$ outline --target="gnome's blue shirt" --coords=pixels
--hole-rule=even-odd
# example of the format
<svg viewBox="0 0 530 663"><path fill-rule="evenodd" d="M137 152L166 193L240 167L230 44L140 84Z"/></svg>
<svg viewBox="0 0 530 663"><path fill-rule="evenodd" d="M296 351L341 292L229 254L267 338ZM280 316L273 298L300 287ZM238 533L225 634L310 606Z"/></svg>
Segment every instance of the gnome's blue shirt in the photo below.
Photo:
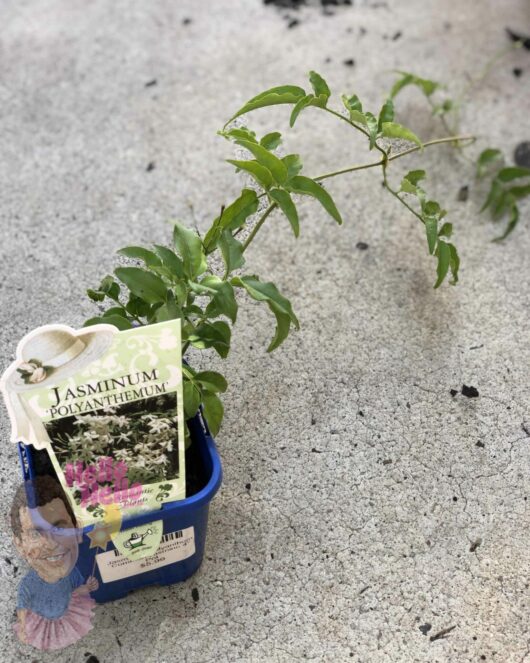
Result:
<svg viewBox="0 0 530 663"><path fill-rule="evenodd" d="M67 610L74 590L84 584L83 576L75 566L71 573L55 583L46 583L32 568L19 584L17 608L31 611L48 619L59 619Z"/></svg>

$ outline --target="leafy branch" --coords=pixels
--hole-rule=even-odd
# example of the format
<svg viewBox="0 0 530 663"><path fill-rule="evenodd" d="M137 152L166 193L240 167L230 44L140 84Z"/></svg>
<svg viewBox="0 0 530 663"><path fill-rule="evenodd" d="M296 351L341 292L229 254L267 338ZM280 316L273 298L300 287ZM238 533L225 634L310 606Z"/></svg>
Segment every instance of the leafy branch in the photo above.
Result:
<svg viewBox="0 0 530 663"><path fill-rule="evenodd" d="M480 180L488 176L490 180L489 191L480 212L489 209L492 220L497 221L508 216L508 223L501 235L496 237L491 241L500 242L507 238L517 226L520 218L518 202L530 196L530 170L524 167L504 165L505 159L500 149L488 147L481 152L476 163L476 179ZM492 56L487 62L477 77L471 79L456 97L452 98L446 94L441 98L437 98L441 92L447 90L447 86L441 83L420 77L410 72L398 71L398 78L391 89L390 98L394 99L406 87L413 86L422 93L431 108L432 114L440 119L443 126L448 133L458 133L461 110L470 92L485 80L495 65L504 57L523 45L519 39L515 41ZM464 147L461 138L455 138L453 145L460 150Z"/></svg>
<svg viewBox="0 0 530 663"><path fill-rule="evenodd" d="M102 280L98 288L86 291L94 302L109 302L110 306L84 324L108 323L123 329L175 319L182 320L183 353L191 347L200 350L214 349L223 359L229 354L232 329L238 314L238 291L267 306L275 318L275 331L267 350L275 350L300 325L290 303L274 284L245 271L245 253L269 217L278 211L285 217L296 238L300 232L300 217L297 206L298 196L314 198L338 225L344 221L331 195L321 183L327 179L371 168L381 168L385 187L394 198L419 220L424 228L429 254L435 257L437 276L434 287L438 289L450 271L452 285L458 281L459 258L456 247L448 241L452 233L452 224L442 221L446 213L438 202L430 199L419 183L427 176L423 170L410 171L401 181L399 190L390 185L388 171L395 160L432 146L475 141L474 136L451 135L424 142L411 130L395 121L393 96L397 94L396 85L377 115L365 110L357 95L341 96L344 111L340 112L328 105L331 92L325 80L314 71L309 77L312 92L297 86L277 86L254 97L232 116L219 133L244 151L245 157L226 161L253 181L253 188L245 187L234 201L223 207L203 237L178 222L174 224L172 247L157 245L150 248L131 246L121 249L118 253L137 262L134 266L120 266ZM275 105L291 105L290 126L294 126L303 112L312 107L330 114L367 138L369 151L374 150L381 156L377 161L354 165L313 177L302 174L303 164L299 154L278 155L282 137L277 130L259 138L249 128L232 125L232 121L258 109ZM198 372L187 365L183 367L185 418L192 418L201 404L213 435L218 432L223 416L223 407L220 396L228 387L222 374L212 371ZM238 239L247 230L245 241Z"/></svg>

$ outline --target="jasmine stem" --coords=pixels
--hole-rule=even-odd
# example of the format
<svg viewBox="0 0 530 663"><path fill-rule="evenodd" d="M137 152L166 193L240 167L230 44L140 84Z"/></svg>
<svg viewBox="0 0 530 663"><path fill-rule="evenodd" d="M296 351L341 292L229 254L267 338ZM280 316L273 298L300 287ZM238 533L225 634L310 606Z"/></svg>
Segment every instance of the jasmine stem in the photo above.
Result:
<svg viewBox="0 0 530 663"><path fill-rule="evenodd" d="M271 203L264 212L253 228L251 232L243 244L242 251L243 253L252 241L259 230L267 218L270 214L276 207L276 203Z"/></svg>
<svg viewBox="0 0 530 663"><path fill-rule="evenodd" d="M360 165L357 165L315 177L314 179L319 181L350 172L381 166L385 163L385 158L378 161ZM463 141L470 141L470 144L476 141L476 137L471 135L465 135L463 136L451 136L428 141L423 144L423 148L438 144L451 143ZM407 155L419 151L422 147L418 146L413 147L393 155L387 156L386 161L392 161Z"/></svg>
<svg viewBox="0 0 530 663"><path fill-rule="evenodd" d="M386 189L403 205L415 216L424 224L424 222L420 214L417 213L403 198L399 196L398 192L391 187L388 181L387 176L387 165L383 163L382 168L383 176L384 180L383 183Z"/></svg>

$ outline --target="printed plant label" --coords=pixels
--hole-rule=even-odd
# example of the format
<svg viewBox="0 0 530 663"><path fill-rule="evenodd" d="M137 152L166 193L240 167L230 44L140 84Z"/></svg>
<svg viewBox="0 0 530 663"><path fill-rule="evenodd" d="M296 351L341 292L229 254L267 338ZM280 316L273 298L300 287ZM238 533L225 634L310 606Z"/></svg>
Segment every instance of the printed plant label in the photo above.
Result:
<svg viewBox="0 0 530 663"><path fill-rule="evenodd" d="M116 503L125 515L160 507L164 502L183 499L185 495L185 460L180 319L121 331L110 325L100 324L75 330L63 325L53 325L37 328L22 339L17 350L17 359L4 373L0 385L12 422L12 441L32 445L34 470L51 465L71 501L79 526L86 526L103 520L105 506Z"/></svg>
<svg viewBox="0 0 530 663"><path fill-rule="evenodd" d="M170 564L181 561L195 554L195 537L193 527L169 533L163 535L157 551L149 556L133 558L122 554L118 549L97 554L96 558L99 571L104 583L111 582L161 568ZM154 524L152 523L136 529L141 530L147 530Z"/></svg>
<svg viewBox="0 0 530 663"><path fill-rule="evenodd" d="M161 541L163 530L163 520L158 520L145 525L120 531L111 535L112 541L119 553L131 559L142 559L150 556L156 553Z"/></svg>

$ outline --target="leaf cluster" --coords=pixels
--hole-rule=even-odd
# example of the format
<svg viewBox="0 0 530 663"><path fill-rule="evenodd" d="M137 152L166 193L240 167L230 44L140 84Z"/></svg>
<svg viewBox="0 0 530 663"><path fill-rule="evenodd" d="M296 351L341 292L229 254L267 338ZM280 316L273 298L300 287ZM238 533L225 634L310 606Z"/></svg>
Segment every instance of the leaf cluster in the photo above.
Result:
<svg viewBox="0 0 530 663"><path fill-rule="evenodd" d="M518 224L520 217L518 202L530 195L530 169L516 166L504 166L504 157L501 150L488 147L481 152L476 163L476 176L478 180L488 178L490 182L487 196L480 211L489 210L492 220L497 221L507 217L508 221L503 232L492 240L498 242L504 240L511 234ZM456 131L459 112L466 94L477 84L500 58L510 52L511 49L506 49L494 56L485 68L484 73L479 79L472 79L458 98L453 99L446 95L441 101L434 101L435 93L446 89L445 85L429 79L422 78L410 72L397 71L398 77L391 89L390 98L394 99L405 87L414 86L423 94L431 107L433 116L439 116L445 128L451 132ZM450 115L452 119L452 127L449 122Z"/></svg>
<svg viewBox="0 0 530 663"><path fill-rule="evenodd" d="M488 195L480 211L489 210L492 220L497 221L508 215L508 222L502 234L492 241L502 241L514 230L520 218L518 202L523 199L530 196L530 169L518 166L504 166L504 158L502 153L499 149L487 148L478 157L476 174L478 179L489 177L490 183Z"/></svg>
<svg viewBox="0 0 530 663"><path fill-rule="evenodd" d="M451 223L442 221L447 213L438 202L428 199L425 191L418 183L426 177L425 170L415 170L406 174L402 180L398 194L408 194L415 197L419 205L419 209L417 213L421 219L425 227L426 236L429 253L437 258L437 279L433 288L438 288L442 283L450 270L451 276L450 284L455 285L458 281L458 275L460 260L456 247L448 241L454 231Z"/></svg>

